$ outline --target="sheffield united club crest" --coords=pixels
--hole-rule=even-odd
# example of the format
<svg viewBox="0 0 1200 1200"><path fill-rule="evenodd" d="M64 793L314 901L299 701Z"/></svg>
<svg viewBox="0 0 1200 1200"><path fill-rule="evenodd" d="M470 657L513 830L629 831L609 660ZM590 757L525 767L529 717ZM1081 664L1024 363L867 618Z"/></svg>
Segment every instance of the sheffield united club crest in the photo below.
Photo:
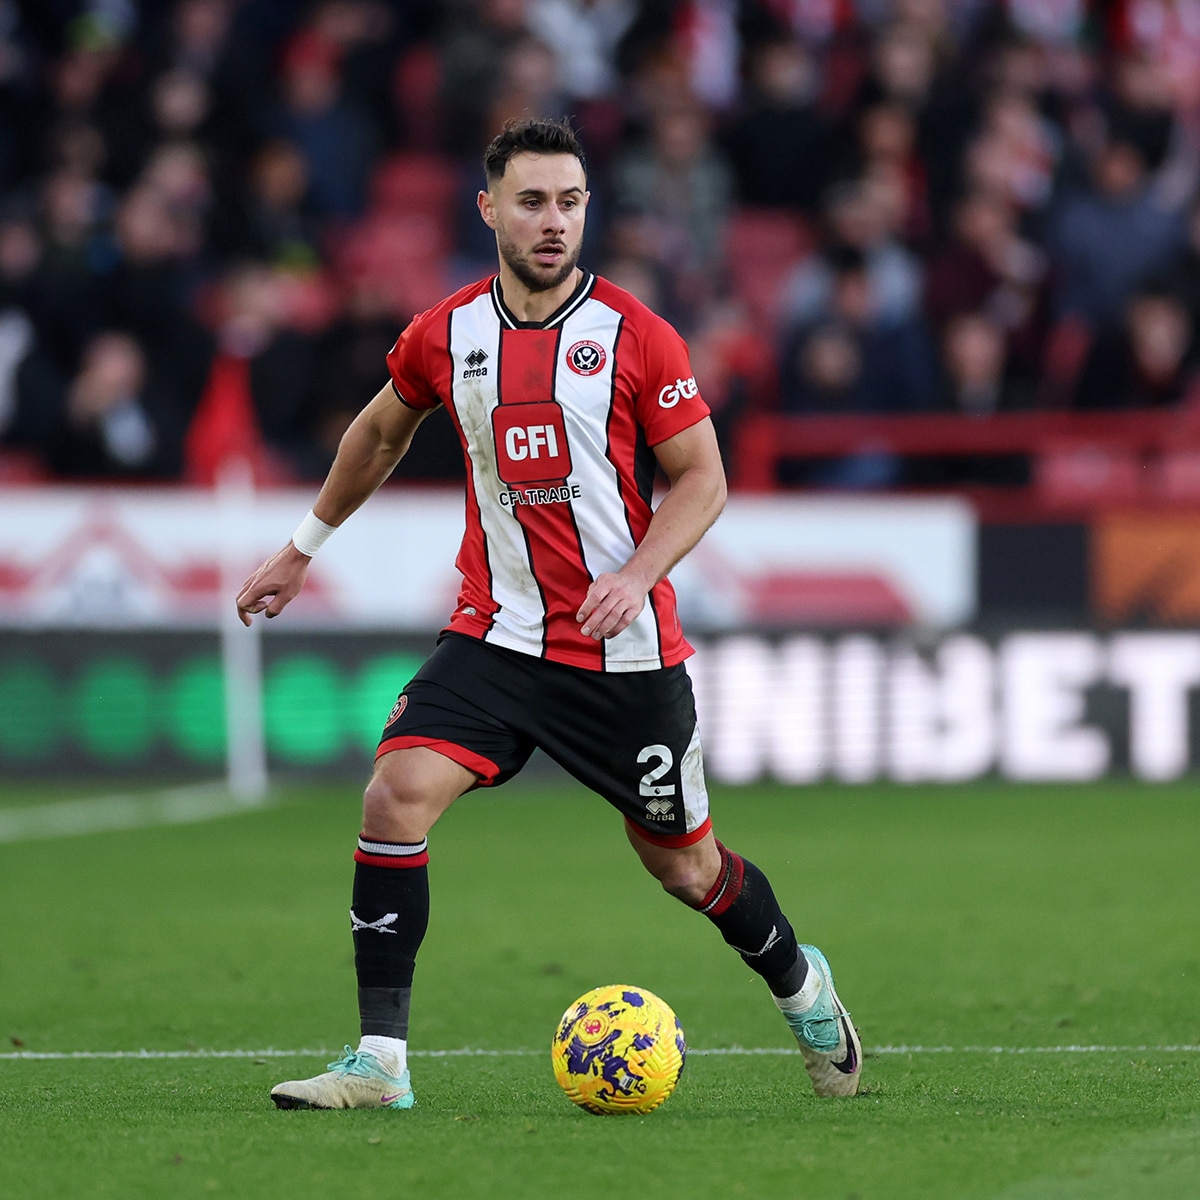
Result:
<svg viewBox="0 0 1200 1200"><path fill-rule="evenodd" d="M594 341L586 340L574 343L568 350L566 357L567 363L571 370L580 376L591 376L600 371L606 362L607 354L604 348Z"/></svg>

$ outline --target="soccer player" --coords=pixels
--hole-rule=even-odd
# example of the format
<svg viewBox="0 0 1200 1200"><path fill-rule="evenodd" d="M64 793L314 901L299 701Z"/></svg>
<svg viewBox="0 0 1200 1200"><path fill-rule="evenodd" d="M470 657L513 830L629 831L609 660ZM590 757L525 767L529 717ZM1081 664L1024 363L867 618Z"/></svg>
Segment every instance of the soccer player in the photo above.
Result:
<svg viewBox="0 0 1200 1200"><path fill-rule="evenodd" d="M859 1086L861 1044L820 950L799 943L763 871L714 839L692 692L683 662L692 652L681 631L667 571L693 547L723 508L727 489L713 428L678 333L631 296L578 266L588 196L582 150L569 124L528 119L508 123L486 150L479 213L496 238L500 270L414 318L386 358L391 378L348 428L317 501L288 544L252 575L236 600L242 621L277 616L299 592L318 546L380 486L402 458L423 418L443 404L457 427L467 462L466 530L456 564L464 577L457 605L431 656L401 693L387 720L365 796L350 908L362 1036L357 1047L315 1078L281 1083L270 1093L278 1108L408 1108L414 1103L406 1052L414 963L428 924L427 834L462 793L510 780L538 747L623 814L627 837L646 869L666 891L705 916L765 983L796 1037L818 1096L852 1096ZM671 485L656 510L650 506L656 465Z"/></svg>

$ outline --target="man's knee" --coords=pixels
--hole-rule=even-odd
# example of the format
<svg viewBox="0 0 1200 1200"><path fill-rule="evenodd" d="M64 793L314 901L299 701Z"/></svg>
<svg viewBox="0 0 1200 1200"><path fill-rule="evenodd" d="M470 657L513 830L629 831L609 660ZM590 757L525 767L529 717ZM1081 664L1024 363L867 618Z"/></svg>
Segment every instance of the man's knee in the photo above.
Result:
<svg viewBox="0 0 1200 1200"><path fill-rule="evenodd" d="M385 772L377 769L368 783L364 792L364 811L397 814L425 808L430 801L433 790L427 782L412 774L394 770Z"/></svg>
<svg viewBox="0 0 1200 1200"><path fill-rule="evenodd" d="M699 907L711 889L720 867L719 855L710 838L694 846L649 854L642 854L643 862L666 892L692 907Z"/></svg>
<svg viewBox="0 0 1200 1200"><path fill-rule="evenodd" d="M419 747L389 753L378 761L363 797L364 832L381 840L420 841L455 798L474 784L475 776L458 764L433 751Z"/></svg>

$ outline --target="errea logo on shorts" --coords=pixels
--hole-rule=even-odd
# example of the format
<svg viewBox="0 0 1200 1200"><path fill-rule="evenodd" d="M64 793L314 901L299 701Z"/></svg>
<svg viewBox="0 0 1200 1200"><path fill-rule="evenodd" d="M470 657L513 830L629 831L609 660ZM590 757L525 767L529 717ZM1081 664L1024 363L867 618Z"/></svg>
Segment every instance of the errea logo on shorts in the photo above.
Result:
<svg viewBox="0 0 1200 1200"><path fill-rule="evenodd" d="M698 395L698 388L694 376L685 379L677 379L674 383L668 384L661 389L658 396L658 402L661 407L669 409L674 407L682 400L692 399Z"/></svg>

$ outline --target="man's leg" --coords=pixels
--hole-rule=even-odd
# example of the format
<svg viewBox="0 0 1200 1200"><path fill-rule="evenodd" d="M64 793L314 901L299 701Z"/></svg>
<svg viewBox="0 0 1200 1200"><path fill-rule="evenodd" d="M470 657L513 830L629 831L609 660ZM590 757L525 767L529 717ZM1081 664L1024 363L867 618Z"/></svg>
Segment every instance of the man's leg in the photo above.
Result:
<svg viewBox="0 0 1200 1200"><path fill-rule="evenodd" d="M363 825L356 850L351 919L358 990L361 1040L357 1049L313 1079L283 1083L272 1090L273 1101L281 1108L410 1107L413 1100L407 1068L408 1012L415 958L427 929L429 910L426 838L429 830L454 800L478 781L475 773L428 747L408 747L381 755L364 795Z"/></svg>
<svg viewBox="0 0 1200 1200"><path fill-rule="evenodd" d="M800 946L764 872L717 842L711 831L689 846L669 847L652 842L627 820L627 836L646 868L670 894L707 916L750 968L763 977L799 1043L816 1093L823 1096L853 1095L857 1090L862 1059L858 1036L833 987L832 976L824 956L814 946Z"/></svg>

